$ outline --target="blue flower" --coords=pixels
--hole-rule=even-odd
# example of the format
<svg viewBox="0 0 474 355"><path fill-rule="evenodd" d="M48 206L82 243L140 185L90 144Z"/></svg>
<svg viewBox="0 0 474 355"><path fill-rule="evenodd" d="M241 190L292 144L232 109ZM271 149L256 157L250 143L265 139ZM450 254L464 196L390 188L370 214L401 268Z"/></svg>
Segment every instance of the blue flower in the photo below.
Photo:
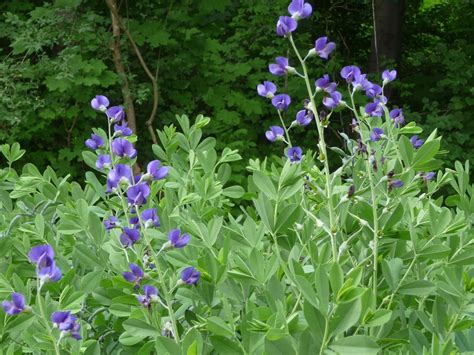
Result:
<svg viewBox="0 0 474 355"><path fill-rule="evenodd" d="M304 0L293 0L288 7L288 11L293 16L291 17L297 20L300 19L304 19L310 16L312 12L312 7L309 3L305 3Z"/></svg>
<svg viewBox="0 0 474 355"><path fill-rule="evenodd" d="M145 228L152 227L159 227L160 225L160 221L157 212L156 208L150 208L152 209L147 209L143 211L141 215Z"/></svg>
<svg viewBox="0 0 474 355"><path fill-rule="evenodd" d="M129 204L136 205L142 205L146 203L147 199L147 198L150 194L150 188L147 183L139 183L137 184L132 186L128 188L127 193L127 197Z"/></svg>
<svg viewBox="0 0 474 355"><path fill-rule="evenodd" d="M289 159L291 163L297 163L301 162L302 158L302 149L299 147L290 147L287 151L287 156Z"/></svg>
<svg viewBox="0 0 474 355"><path fill-rule="evenodd" d="M8 301L4 301L3 300L2 305L4 312L8 314L9 315L16 315L26 310L25 301L25 296L20 293L12 293L12 302Z"/></svg>
<svg viewBox="0 0 474 355"><path fill-rule="evenodd" d="M384 135L384 130L381 128L375 127L375 129L374 127L370 136L370 140L374 142L379 141L382 137L383 133Z"/></svg>
<svg viewBox="0 0 474 355"><path fill-rule="evenodd" d="M92 134L90 139L87 139L85 142L86 147L92 150L96 150L104 146L104 141L102 137L96 134Z"/></svg>
<svg viewBox="0 0 474 355"><path fill-rule="evenodd" d="M129 282L133 282L135 285L139 285L140 281L144 278L144 273L142 269L137 265L133 263L132 263L128 265L131 271L128 271L122 273L122 274L125 280Z"/></svg>
<svg viewBox="0 0 474 355"><path fill-rule="evenodd" d="M73 316L70 311L56 311L51 316L51 320L54 326L58 328L63 333L69 333L74 339L79 340L83 338L80 335L80 324L77 323L77 317Z"/></svg>
<svg viewBox="0 0 474 355"><path fill-rule="evenodd" d="M270 126L270 130L266 131L265 136L266 134L266 138L270 141L273 142L277 140L283 140L284 131L283 128L282 128L278 126Z"/></svg>
<svg viewBox="0 0 474 355"><path fill-rule="evenodd" d="M94 110L102 112L106 112L109 105L109 101L107 97L102 95L96 95L91 101L91 106Z"/></svg>
<svg viewBox="0 0 474 355"><path fill-rule="evenodd" d="M200 272L193 267L191 266L186 268L181 272L181 277L180 275L181 282L185 283L189 285L195 285L198 281L200 277Z"/></svg>
<svg viewBox="0 0 474 355"><path fill-rule="evenodd" d="M181 231L178 229L174 229L169 232L168 237L169 243L175 248L182 248L186 246L189 242L190 240L190 235L186 233L181 234Z"/></svg>
<svg viewBox="0 0 474 355"><path fill-rule="evenodd" d="M136 296L138 301L145 307L148 308L151 306L151 303L158 300L158 291L156 287L149 285L144 285L142 289L144 294L145 295L140 295Z"/></svg>
<svg viewBox="0 0 474 355"><path fill-rule="evenodd" d="M415 149L419 149L424 143L424 140L419 138L418 135L413 135L410 139L411 144L412 144Z"/></svg>
<svg viewBox="0 0 474 355"><path fill-rule="evenodd" d="M273 98L274 95L277 89L276 85L273 83L269 81L264 81L263 84L259 84L257 87L257 91L260 96L268 98Z"/></svg>
<svg viewBox="0 0 474 355"><path fill-rule="evenodd" d="M125 227L122 234L120 236L120 241L124 247L129 247L136 243L140 238L140 233L137 229L133 229Z"/></svg>
<svg viewBox="0 0 474 355"><path fill-rule="evenodd" d="M285 16L280 16L276 26L276 32L278 36L286 36L297 29L297 21L291 17Z"/></svg>

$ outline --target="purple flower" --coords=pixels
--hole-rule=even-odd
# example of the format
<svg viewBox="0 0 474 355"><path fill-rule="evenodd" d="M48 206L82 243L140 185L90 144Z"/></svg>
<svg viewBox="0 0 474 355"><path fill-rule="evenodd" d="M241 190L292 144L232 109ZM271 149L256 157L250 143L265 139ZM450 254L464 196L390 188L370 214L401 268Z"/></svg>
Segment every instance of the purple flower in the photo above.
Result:
<svg viewBox="0 0 474 355"><path fill-rule="evenodd" d="M405 120L404 121L404 116L402 110L403 109L392 109L394 110L390 111L389 115L394 121L395 126L399 127L400 126L404 124Z"/></svg>
<svg viewBox="0 0 474 355"><path fill-rule="evenodd" d="M351 127L353 131L357 131L357 130L359 126L359 121L358 123L357 119L353 118L352 119L350 126Z"/></svg>
<svg viewBox="0 0 474 355"><path fill-rule="evenodd" d="M190 235L186 233L182 234L180 230L178 229L174 229L169 232L168 237L169 243L175 248L182 248L186 246L189 243L190 239Z"/></svg>
<svg viewBox="0 0 474 355"><path fill-rule="evenodd" d="M289 159L291 163L297 163L301 162L302 158L302 149L299 147L290 147L287 151L287 156Z"/></svg>
<svg viewBox="0 0 474 355"><path fill-rule="evenodd" d="M291 99L289 95L284 94L281 94L277 95L272 98L272 105L280 111L285 111L291 103Z"/></svg>
<svg viewBox="0 0 474 355"><path fill-rule="evenodd" d="M400 180L397 179L389 181L389 189L395 188L399 188L403 186L405 184Z"/></svg>
<svg viewBox="0 0 474 355"><path fill-rule="evenodd" d="M91 106L94 110L102 112L106 112L109 105L109 101L107 97L102 95L96 95L91 101Z"/></svg>
<svg viewBox="0 0 474 355"><path fill-rule="evenodd" d="M340 73L342 78L346 80L349 83L353 82L356 77L361 75L361 73L360 69L356 66L347 66L343 67Z"/></svg>
<svg viewBox="0 0 474 355"><path fill-rule="evenodd" d="M129 264L130 271L127 271L122 273L123 276L126 281L135 283L135 285L138 285L143 278L144 277L144 273L142 269L137 265L133 263Z"/></svg>
<svg viewBox="0 0 474 355"><path fill-rule="evenodd" d="M270 141L273 142L277 140L283 140L284 131L283 128L282 128L278 126L270 126L270 130L266 131L265 136L266 134L266 138Z"/></svg>
<svg viewBox="0 0 474 355"><path fill-rule="evenodd" d="M110 155L106 154L101 154L103 155L99 155L96 161L96 168L100 170L102 170L105 168L109 168L111 165L111 159Z"/></svg>
<svg viewBox="0 0 474 355"><path fill-rule="evenodd" d="M133 229L125 227L122 234L120 236L120 240L123 246L125 247L129 247L136 243L140 238L140 233L137 229Z"/></svg>
<svg viewBox="0 0 474 355"><path fill-rule="evenodd" d="M110 192L120 184L131 184L132 178L132 172L129 166L122 164L117 164L114 168L110 170L107 176L107 192Z"/></svg>
<svg viewBox="0 0 474 355"><path fill-rule="evenodd" d="M383 133L384 135L384 130L381 128L375 127L375 129L374 127L370 136L370 140L374 142L379 141L382 137Z"/></svg>
<svg viewBox="0 0 474 355"><path fill-rule="evenodd" d="M263 84L259 84L257 87L257 91L260 96L268 98L272 98L274 95L277 89L276 85L273 83L269 81L264 81Z"/></svg>
<svg viewBox="0 0 474 355"><path fill-rule="evenodd" d="M334 82L330 82L329 76L330 75L326 74L322 77L318 79L317 79L315 83L316 87L316 91L324 91L328 93L331 93L335 91L338 85Z"/></svg>
<svg viewBox="0 0 474 355"><path fill-rule="evenodd" d="M169 171L169 167L165 166L161 166L161 162L158 160L154 160L147 164L147 174L154 180L158 180L163 179L167 177Z"/></svg>
<svg viewBox="0 0 474 355"><path fill-rule="evenodd" d="M290 67L289 68L289 63L288 58L284 57L276 57L275 62L276 60L276 64L274 63L269 65L269 69L270 73L276 76L284 76L288 71Z"/></svg>
<svg viewBox="0 0 474 355"><path fill-rule="evenodd" d="M106 112L107 115L111 123L117 123L123 121L125 118L125 112L123 108L124 107L118 106L112 106L114 107L110 107Z"/></svg>
<svg viewBox="0 0 474 355"><path fill-rule="evenodd" d="M413 135L410 139L411 144L412 144L415 149L419 149L424 143L424 140L419 138L418 135Z"/></svg>
<svg viewBox="0 0 474 355"><path fill-rule="evenodd" d="M138 216L134 216L136 217L131 217L129 220L130 225L135 229L140 229L139 219Z"/></svg>
<svg viewBox="0 0 474 355"><path fill-rule="evenodd" d="M70 311L65 311L63 312L54 312L51 316L51 320L53 323L53 325L63 332L69 332L72 337L77 340L81 340L80 331L80 324L77 323L77 317L72 316Z"/></svg>
<svg viewBox="0 0 474 355"><path fill-rule="evenodd" d="M157 212L158 211L154 208L150 208L152 209L147 209L143 211L141 215L142 217L143 222L146 228L154 226L155 227L159 227L160 225L160 221Z"/></svg>
<svg viewBox="0 0 474 355"><path fill-rule="evenodd" d="M433 172L428 172L426 173L422 173L420 174L424 182L427 182L431 180L435 177L435 173Z"/></svg>
<svg viewBox="0 0 474 355"><path fill-rule="evenodd" d="M297 20L306 18L310 16L312 12L312 7L309 3L305 3L304 0L293 0L288 7L288 11L293 16L291 17Z"/></svg>
<svg viewBox="0 0 474 355"><path fill-rule="evenodd" d="M313 113L309 110L304 109L299 111L298 112L296 115L296 121L295 119L296 124L300 125L301 126L306 126L311 122L314 117Z"/></svg>
<svg viewBox="0 0 474 355"><path fill-rule="evenodd" d="M56 265L54 261L54 251L50 245L40 245L32 248L29 253L28 256L31 262L36 264L37 270L37 274L42 284L43 283L48 280L57 281L61 279L62 275L61 271Z"/></svg>
<svg viewBox="0 0 474 355"><path fill-rule="evenodd" d="M328 42L328 38L326 37L319 37L315 42L315 50L319 57L327 60L332 51L334 51L337 45L333 42Z"/></svg>
<svg viewBox="0 0 474 355"><path fill-rule="evenodd" d="M297 29L297 21L291 17L285 16L280 16L276 26L276 32L278 36L286 36Z"/></svg>
<svg viewBox="0 0 474 355"><path fill-rule="evenodd" d="M372 98L374 98L382 94L382 89L379 85L375 84L373 84L371 85L366 90L366 96Z"/></svg>
<svg viewBox="0 0 474 355"><path fill-rule="evenodd" d="M193 267L191 266L186 268L181 272L181 277L180 277L182 282L191 285L195 285L198 281L200 277L200 272Z"/></svg>
<svg viewBox="0 0 474 355"><path fill-rule="evenodd" d="M144 307L148 308L150 307L152 302L156 301L158 298L158 290L154 286L148 285L144 285L142 289L144 294L145 295L139 295L138 294L137 299Z"/></svg>
<svg viewBox="0 0 474 355"><path fill-rule="evenodd" d="M150 188L147 183L139 183L128 188L127 193L127 198L129 203L133 205L141 205L145 203L150 193Z"/></svg>
<svg viewBox="0 0 474 355"><path fill-rule="evenodd" d="M110 230L118 226L119 219L118 218L114 216L110 216L109 218L103 221L103 223L105 227L106 230Z"/></svg>
<svg viewBox="0 0 474 355"><path fill-rule="evenodd" d="M135 150L133 144L126 139L121 138L117 138L112 141L112 152L116 155L120 157L128 157L132 159L136 157L137 153L136 148Z"/></svg>
<svg viewBox="0 0 474 355"><path fill-rule="evenodd" d="M385 70L382 74L383 83L384 85L396 79L397 75L397 71L395 70Z"/></svg>
<svg viewBox="0 0 474 355"><path fill-rule="evenodd" d="M337 107L341 103L342 95L337 91L335 91L331 93L329 97L325 97L322 101L324 106L331 110Z"/></svg>
<svg viewBox="0 0 474 355"><path fill-rule="evenodd" d="M382 116L384 111L383 110L386 100L384 96L380 96L380 98L375 99L374 102L370 103L365 106L365 111L369 116L376 117L380 117Z"/></svg>
<svg viewBox="0 0 474 355"><path fill-rule="evenodd" d="M115 135L120 136L128 136L132 135L133 131L128 127L128 123L124 121L121 125L119 124L115 124L114 127L114 131Z"/></svg>
<svg viewBox="0 0 474 355"><path fill-rule="evenodd" d="M372 88L373 84L366 78L367 74L361 74L356 72L352 81L352 86L353 84L354 91L358 90L359 88L365 91L369 90Z"/></svg>
<svg viewBox="0 0 474 355"><path fill-rule="evenodd" d="M90 139L87 139L85 142L85 146L90 149L92 150L96 150L104 146L104 141L101 136L100 136L96 134L92 134Z"/></svg>
<svg viewBox="0 0 474 355"><path fill-rule="evenodd" d="M8 301L3 301L2 304L3 309L6 314L11 315L16 315L24 311L26 307L25 306L25 298L22 294L18 293L12 293L12 302Z"/></svg>

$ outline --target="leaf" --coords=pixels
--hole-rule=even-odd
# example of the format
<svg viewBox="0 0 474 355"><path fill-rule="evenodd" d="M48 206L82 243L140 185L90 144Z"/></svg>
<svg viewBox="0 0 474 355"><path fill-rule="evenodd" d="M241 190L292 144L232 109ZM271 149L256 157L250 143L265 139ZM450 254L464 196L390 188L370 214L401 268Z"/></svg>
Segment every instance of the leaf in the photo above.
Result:
<svg viewBox="0 0 474 355"><path fill-rule="evenodd" d="M319 307L317 295L312 285L304 276L296 275L295 278L297 284L299 289L303 295L304 296L304 300L308 302L316 308L318 308Z"/></svg>
<svg viewBox="0 0 474 355"><path fill-rule="evenodd" d="M242 187L237 185L235 185L223 189L222 194L225 196L236 199L240 198L244 195L245 191L246 190Z"/></svg>
<svg viewBox="0 0 474 355"><path fill-rule="evenodd" d="M18 334L30 327L36 319L32 313L24 313L17 316L11 321L7 324L5 331L7 333L11 333Z"/></svg>
<svg viewBox="0 0 474 355"><path fill-rule="evenodd" d="M403 263L402 259L396 258L389 260L382 260L382 272L386 282L389 286L392 291L397 287L400 279L400 275L403 267Z"/></svg>
<svg viewBox="0 0 474 355"><path fill-rule="evenodd" d="M79 261L85 266L88 266L92 268L102 268L102 264L93 251L84 245L80 244L76 244L75 247L74 251L74 255L77 259Z"/></svg>
<svg viewBox="0 0 474 355"><path fill-rule="evenodd" d="M470 247L465 247L465 249L455 256L450 259L449 264L458 265L470 265L474 264L474 246L468 246Z"/></svg>
<svg viewBox="0 0 474 355"><path fill-rule="evenodd" d="M156 328L141 320L132 318L127 320L122 324L127 333L132 336L136 336L144 338L145 337L149 337L156 338L160 336L160 332Z"/></svg>
<svg viewBox="0 0 474 355"><path fill-rule="evenodd" d="M169 338L161 336L159 336L156 340L155 347L156 352L157 350L157 354L161 354L166 355L164 354L176 355L181 354L181 351L179 347L175 341Z"/></svg>
<svg viewBox="0 0 474 355"><path fill-rule="evenodd" d="M426 280L417 280L419 281L414 281L400 287L398 291L398 293L406 295L420 296L424 296L429 295L437 288L435 284Z"/></svg>
<svg viewBox="0 0 474 355"><path fill-rule="evenodd" d="M144 339L147 337L145 336L134 336L128 333L129 332L125 332L120 335L119 340L120 343L126 346L131 346L135 345L139 343Z"/></svg>
<svg viewBox="0 0 474 355"><path fill-rule="evenodd" d="M226 323L222 319L218 317L212 316L207 319L207 325L209 332L219 336L228 336L233 337L234 333L230 326Z"/></svg>
<svg viewBox="0 0 474 355"><path fill-rule="evenodd" d="M276 200L277 196L277 192L272 181L268 176L263 173L259 171L255 171L253 176L253 180L257 188L262 192L268 197L271 199Z"/></svg>
<svg viewBox="0 0 474 355"><path fill-rule="evenodd" d="M450 249L447 245L439 244L435 244L437 245L429 245L424 248L418 253L420 257L431 259L440 259L445 257L449 255L451 251L451 247Z"/></svg>
<svg viewBox="0 0 474 355"><path fill-rule="evenodd" d="M338 304L334 315L331 319L329 325L330 325L331 333L334 337L344 332L357 323L361 314L362 309L361 304L361 299L357 298L354 302L348 303Z"/></svg>
<svg viewBox="0 0 474 355"><path fill-rule="evenodd" d="M392 311L390 310L383 309L379 309L367 319L365 324L372 327L384 325L386 323L390 320L392 315Z"/></svg>
<svg viewBox="0 0 474 355"><path fill-rule="evenodd" d="M419 171L422 166L430 161L438 152L440 148L440 143L439 139L435 139L437 140L428 141L423 144L416 152L414 156L413 161L412 168Z"/></svg>
<svg viewBox="0 0 474 355"><path fill-rule="evenodd" d="M370 337L362 335L355 335L339 339L330 345L330 348L342 355L349 354L355 354L359 355L361 354L368 355L372 354L376 355L380 350L380 346Z"/></svg>
<svg viewBox="0 0 474 355"><path fill-rule="evenodd" d="M238 344L237 344L232 340L225 337L219 336L210 336L211 342L215 349L218 355L219 354L238 355L242 354L242 352Z"/></svg>

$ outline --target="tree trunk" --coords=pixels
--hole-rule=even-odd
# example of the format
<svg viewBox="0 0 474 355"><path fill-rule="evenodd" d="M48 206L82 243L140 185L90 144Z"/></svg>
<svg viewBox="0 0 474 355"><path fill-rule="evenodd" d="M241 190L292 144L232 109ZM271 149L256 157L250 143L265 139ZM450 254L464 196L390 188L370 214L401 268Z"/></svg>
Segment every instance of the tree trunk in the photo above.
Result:
<svg viewBox="0 0 474 355"><path fill-rule="evenodd" d="M385 69L384 64L387 62L394 62L398 67L401 57L402 29L405 0L372 0L374 23L374 33L372 41L372 48L369 63L369 72L379 73Z"/></svg>

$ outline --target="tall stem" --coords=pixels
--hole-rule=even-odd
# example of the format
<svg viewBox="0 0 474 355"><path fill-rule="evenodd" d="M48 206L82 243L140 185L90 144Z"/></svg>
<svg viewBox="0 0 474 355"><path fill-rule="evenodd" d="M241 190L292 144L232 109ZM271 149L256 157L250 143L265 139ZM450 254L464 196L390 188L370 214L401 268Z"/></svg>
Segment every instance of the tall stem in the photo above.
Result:
<svg viewBox="0 0 474 355"><path fill-rule="evenodd" d="M311 109L314 115L319 137L319 148L321 157L323 161L326 180L326 193L328 202L328 206L330 223L330 234L333 258L335 260L337 260L338 250L337 252L336 231L337 231L336 224L336 217L334 213L334 209L332 195L332 188L330 180L330 174L327 156L327 149L324 134L324 128L321 123L316 108L313 91L311 86L305 62L301 56L290 34L288 38L302 67L303 72L303 76L311 104Z"/></svg>
<svg viewBox="0 0 474 355"><path fill-rule="evenodd" d="M56 342L52 332L52 329L49 323L49 319L47 318L46 313L40 292L41 288L39 279L38 277L37 286L38 284L37 291L37 303L40 310L41 316L43 318L45 326L49 335L51 339L51 341L54 347L55 354L60 355L59 342Z"/></svg>

